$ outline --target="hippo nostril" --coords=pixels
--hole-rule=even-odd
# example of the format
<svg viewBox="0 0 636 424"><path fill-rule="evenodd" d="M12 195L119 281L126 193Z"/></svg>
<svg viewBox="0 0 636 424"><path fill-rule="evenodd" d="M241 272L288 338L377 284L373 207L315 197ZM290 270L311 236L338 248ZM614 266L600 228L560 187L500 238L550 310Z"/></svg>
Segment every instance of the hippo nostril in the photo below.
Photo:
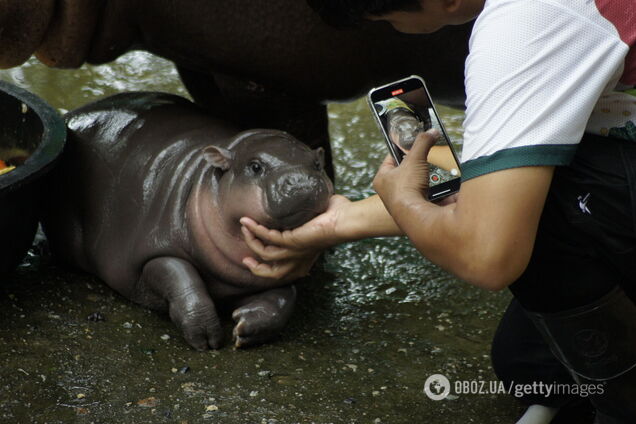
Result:
<svg viewBox="0 0 636 424"><path fill-rule="evenodd" d="M279 193L285 196L295 196L306 191L313 190L317 186L318 180L306 175L290 174L281 178L276 185L276 188Z"/></svg>
<svg viewBox="0 0 636 424"><path fill-rule="evenodd" d="M321 212L325 210L332 190L326 178L320 175L291 173L282 176L268 189L268 212L279 227L283 229L294 228L306 222Z"/></svg>

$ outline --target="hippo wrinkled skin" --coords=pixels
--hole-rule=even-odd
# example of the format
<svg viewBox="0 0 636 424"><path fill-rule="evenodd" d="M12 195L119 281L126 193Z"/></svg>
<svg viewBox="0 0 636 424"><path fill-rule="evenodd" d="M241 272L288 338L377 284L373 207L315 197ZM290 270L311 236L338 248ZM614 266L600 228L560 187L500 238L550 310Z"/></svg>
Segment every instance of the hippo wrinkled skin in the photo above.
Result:
<svg viewBox="0 0 636 424"><path fill-rule="evenodd" d="M250 252L240 232L239 218L248 216L271 227L282 229L298 226L326 209L333 187L324 170L324 152L320 149L312 150L287 133L276 130L253 130L240 132L180 97L158 93L125 93L90 104L68 114L69 142L62 161L47 190L50 197L43 221L52 251L61 261L96 275L125 297L150 308L167 311L190 345L197 349L218 348L224 339L216 306L233 309L235 345L240 347L261 343L276 335L290 316L295 298L295 287L252 275L240 262Z"/></svg>

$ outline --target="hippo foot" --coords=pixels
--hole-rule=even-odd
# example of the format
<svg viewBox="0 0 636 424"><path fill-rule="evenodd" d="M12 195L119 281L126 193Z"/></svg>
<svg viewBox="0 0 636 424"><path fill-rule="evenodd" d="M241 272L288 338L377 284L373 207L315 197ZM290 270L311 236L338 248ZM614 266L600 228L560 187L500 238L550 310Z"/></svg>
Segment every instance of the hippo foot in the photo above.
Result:
<svg viewBox="0 0 636 424"><path fill-rule="evenodd" d="M169 308L170 317L175 324L181 331L187 343L197 350L202 351L208 348L217 349L222 345L223 338L223 334L219 319L213 303L210 299L202 299L190 296L184 296L184 298L172 301Z"/></svg>
<svg viewBox="0 0 636 424"><path fill-rule="evenodd" d="M279 325L276 321L278 320L276 314L272 314L262 308L248 306L235 309L232 316L236 323L233 332L234 347L239 348L252 346L264 343L276 336L283 325Z"/></svg>
<svg viewBox="0 0 636 424"><path fill-rule="evenodd" d="M173 257L158 257L148 261L144 267L142 277L138 283L133 298L142 305L151 306L161 304L168 305L168 311L171 319L180 330L188 344L200 351L205 350L209 347L216 349L222 345L223 333L215 306L207 291L206 286L195 268L188 262L182 259Z"/></svg>
<svg viewBox="0 0 636 424"><path fill-rule="evenodd" d="M290 317L295 300L296 292L294 286L290 286L271 290L245 299L243 304L234 310L232 317L236 323L233 332L234 347L239 348L252 346L266 342L278 335Z"/></svg>

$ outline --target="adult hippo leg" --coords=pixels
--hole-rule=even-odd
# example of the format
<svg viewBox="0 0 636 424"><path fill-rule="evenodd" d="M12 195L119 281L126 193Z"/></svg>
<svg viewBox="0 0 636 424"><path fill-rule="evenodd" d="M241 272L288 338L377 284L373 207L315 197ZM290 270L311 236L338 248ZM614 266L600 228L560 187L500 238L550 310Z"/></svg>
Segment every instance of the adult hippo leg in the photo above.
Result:
<svg viewBox="0 0 636 424"><path fill-rule="evenodd" d="M219 320L214 303L210 297L205 284L196 270L190 263L181 259L172 257L161 257L150 260L144 267L142 276L135 290L133 300L145 306L155 309L168 310L171 319L182 332L187 342L197 350L205 350L208 346L214 349L221 347L223 336Z"/></svg>
<svg viewBox="0 0 636 424"><path fill-rule="evenodd" d="M236 304L236 308L233 312L232 317L236 323L233 332L234 343L236 347L244 347L263 343L277 335L287 322L292 313L296 297L296 288L291 285L270 290L240 299Z"/></svg>
<svg viewBox="0 0 636 424"><path fill-rule="evenodd" d="M333 180L334 176L331 151L329 142L327 108L316 99L307 99L295 97L286 93L293 91L288 87L279 90L273 89L244 77L237 77L219 73L211 74L192 71L180 66L178 70L182 80L195 102L209 110L216 116L226 119L243 129L258 128L273 128L288 132L312 148L322 147L325 151L325 166L327 174Z"/></svg>
<svg viewBox="0 0 636 424"><path fill-rule="evenodd" d="M0 68L7 68L18 66L26 61L38 47L41 43L45 35L55 8L55 0L21 0L12 2L6 1L0 2L0 44L2 48L0 52Z"/></svg>

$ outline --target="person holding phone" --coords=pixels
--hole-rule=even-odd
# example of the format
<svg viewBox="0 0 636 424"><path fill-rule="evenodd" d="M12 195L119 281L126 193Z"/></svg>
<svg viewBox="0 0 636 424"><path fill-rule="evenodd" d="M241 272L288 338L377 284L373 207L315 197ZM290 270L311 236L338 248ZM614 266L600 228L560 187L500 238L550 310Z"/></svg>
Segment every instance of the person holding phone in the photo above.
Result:
<svg viewBox="0 0 636 424"><path fill-rule="evenodd" d="M327 22L342 26L368 20L386 21L404 33L426 33L475 19L465 71L467 100L462 159L462 185L457 195L435 204L427 200L428 168L426 158L437 137L435 131L421 132L400 167L388 155L372 183L378 195L354 203L341 196L334 196L327 211L301 227L284 233L268 229L245 217L243 234L256 255L243 260L255 275L288 280L307 273L319 250L343 242L369 237L406 234L421 254L468 283L490 290L510 289L514 297L499 326L493 345L493 366L501 379L518 383L603 383L603 391L590 397L599 423L636 423L636 254L636 90L636 7L633 0L307 0ZM578 400L575 396L526 396L524 401L558 408Z"/></svg>

